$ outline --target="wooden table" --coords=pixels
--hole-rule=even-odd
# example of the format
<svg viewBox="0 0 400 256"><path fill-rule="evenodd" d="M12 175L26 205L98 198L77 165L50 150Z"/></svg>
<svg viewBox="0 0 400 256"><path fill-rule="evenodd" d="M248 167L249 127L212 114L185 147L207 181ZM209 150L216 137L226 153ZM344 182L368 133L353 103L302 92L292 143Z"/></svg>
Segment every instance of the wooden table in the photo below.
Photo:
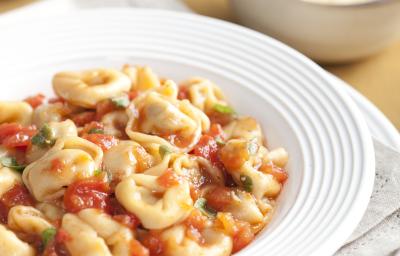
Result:
<svg viewBox="0 0 400 256"><path fill-rule="evenodd" d="M400 130L400 41L379 53L364 60L349 64L333 66L324 66L324 68L341 78L347 82L372 101L395 125ZM236 22L234 15L229 6L229 0L184 0L192 9L201 14ZM0 0L0 13L37 1L38 0Z"/></svg>

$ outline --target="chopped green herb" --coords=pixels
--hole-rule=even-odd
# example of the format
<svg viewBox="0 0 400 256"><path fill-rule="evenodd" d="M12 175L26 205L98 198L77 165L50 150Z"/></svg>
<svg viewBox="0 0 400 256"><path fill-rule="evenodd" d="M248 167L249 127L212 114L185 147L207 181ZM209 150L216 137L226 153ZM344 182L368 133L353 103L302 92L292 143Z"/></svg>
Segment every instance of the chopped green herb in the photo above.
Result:
<svg viewBox="0 0 400 256"><path fill-rule="evenodd" d="M235 114L235 113L234 109L229 106L220 104L214 104L213 109L218 112L224 114Z"/></svg>
<svg viewBox="0 0 400 256"><path fill-rule="evenodd" d="M112 98L111 101L115 106L120 108L124 108L128 107L128 106L130 103L129 99L127 95L123 95L125 96L115 97L117 98Z"/></svg>
<svg viewBox="0 0 400 256"><path fill-rule="evenodd" d="M15 170L18 171L22 172L25 168L26 167L25 165L21 165L17 163L16 159L12 157L1 157L0 159L0 163L4 166Z"/></svg>
<svg viewBox="0 0 400 256"><path fill-rule="evenodd" d="M224 146L226 144L219 136L215 138L215 140L218 146Z"/></svg>
<svg viewBox="0 0 400 256"><path fill-rule="evenodd" d="M53 240L57 232L58 231L54 228L49 228L45 229L42 233L42 241L45 247L47 246L47 244Z"/></svg>
<svg viewBox="0 0 400 256"><path fill-rule="evenodd" d="M45 147L54 145L55 141L55 140L53 137L52 131L50 127L46 124L45 124L35 136L33 136L31 141L33 145L35 145L43 148Z"/></svg>
<svg viewBox="0 0 400 256"><path fill-rule="evenodd" d="M253 186L253 182L251 178L249 176L245 175L240 175L240 180L243 186L244 190L248 192L252 192Z"/></svg>
<svg viewBox="0 0 400 256"><path fill-rule="evenodd" d="M88 133L91 134L104 134L104 130L97 128L93 128L89 130Z"/></svg>
<svg viewBox="0 0 400 256"><path fill-rule="evenodd" d="M255 155L257 153L258 149L257 139L255 138L251 140L248 143L247 147L250 154L251 155Z"/></svg>
<svg viewBox="0 0 400 256"><path fill-rule="evenodd" d="M195 203L194 206L196 208L200 210L201 212L209 217L216 217L217 213L218 212L214 209L208 206L207 205L207 200L204 198L198 198Z"/></svg>
<svg viewBox="0 0 400 256"><path fill-rule="evenodd" d="M165 155L172 153L171 149L164 145L161 145L159 148L159 153L162 158L164 158Z"/></svg>
<svg viewBox="0 0 400 256"><path fill-rule="evenodd" d="M102 172L102 170L101 169L98 169L94 170L94 176L97 176L101 174Z"/></svg>

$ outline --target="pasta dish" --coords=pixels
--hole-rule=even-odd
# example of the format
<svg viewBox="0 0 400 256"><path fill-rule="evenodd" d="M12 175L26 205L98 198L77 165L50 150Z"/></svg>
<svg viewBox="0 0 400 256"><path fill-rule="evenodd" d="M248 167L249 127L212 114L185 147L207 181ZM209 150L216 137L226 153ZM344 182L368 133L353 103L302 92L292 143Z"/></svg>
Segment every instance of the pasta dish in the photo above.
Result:
<svg viewBox="0 0 400 256"><path fill-rule="evenodd" d="M231 255L248 245L270 220L275 208L275 200L288 176L284 168L289 157L284 148L268 150L261 127L253 117L239 116L227 102L221 90L212 82L203 78L192 78L177 85L174 81L158 77L149 67L124 65L122 69L101 68L74 72L61 72L54 75L52 84L56 97L48 98L41 94L29 97L22 101L0 101L0 255L89 256L174 256L220 256Z"/></svg>

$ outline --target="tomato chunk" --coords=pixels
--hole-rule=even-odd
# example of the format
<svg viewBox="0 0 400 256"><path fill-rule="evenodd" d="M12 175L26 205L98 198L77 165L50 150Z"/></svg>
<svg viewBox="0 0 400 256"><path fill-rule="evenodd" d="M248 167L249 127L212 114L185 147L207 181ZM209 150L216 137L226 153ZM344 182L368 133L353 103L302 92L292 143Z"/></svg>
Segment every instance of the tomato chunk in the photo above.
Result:
<svg viewBox="0 0 400 256"><path fill-rule="evenodd" d="M87 111L85 112L81 112L83 113L76 114L71 117L72 121L78 126L83 126L86 124L96 120L96 113L91 111Z"/></svg>
<svg viewBox="0 0 400 256"><path fill-rule="evenodd" d="M166 188L170 188L170 187L178 185L180 182L180 177L171 169L173 168L168 168L163 174L157 178L157 182L162 186Z"/></svg>
<svg viewBox="0 0 400 256"><path fill-rule="evenodd" d="M129 92L128 95L130 101L131 101L136 98L139 94L140 93L136 90L133 90Z"/></svg>
<svg viewBox="0 0 400 256"><path fill-rule="evenodd" d="M72 238L65 230L61 229L59 229L56 234L55 238L45 249L45 250L42 255L45 256L70 256L70 254L67 249L64 243L67 241L71 240Z"/></svg>
<svg viewBox="0 0 400 256"><path fill-rule="evenodd" d="M107 211L110 215L112 215L115 220L128 227L132 229L136 229L140 224L140 219L134 214L127 211L118 201L115 197L111 197L109 201L109 205Z"/></svg>
<svg viewBox="0 0 400 256"><path fill-rule="evenodd" d="M193 151L196 156L200 156L211 161L214 165L218 164L219 160L218 153L218 146L214 138L209 135L203 135L200 139L197 145L195 146Z"/></svg>
<svg viewBox="0 0 400 256"><path fill-rule="evenodd" d="M272 163L268 164L263 164L260 169L262 172L270 174L280 183L284 183L287 180L288 176L287 172L283 169L277 166Z"/></svg>
<svg viewBox="0 0 400 256"><path fill-rule="evenodd" d="M97 120L101 120L102 117L108 113L109 113L117 109L117 108L114 103L110 102L112 101L108 99L101 101L96 105L96 118Z"/></svg>
<svg viewBox="0 0 400 256"><path fill-rule="evenodd" d="M43 104L44 100L45 100L45 96L42 94L36 94L38 95L27 97L29 98L27 98L23 100L32 106L32 108L35 108Z"/></svg>
<svg viewBox="0 0 400 256"><path fill-rule="evenodd" d="M225 207L231 203L233 199L232 191L228 188L224 187L215 187L215 188L211 190L207 193L205 197L207 200L207 204L214 209L218 211L223 211Z"/></svg>
<svg viewBox="0 0 400 256"><path fill-rule="evenodd" d="M150 253L151 256L160 256L162 255L164 250L164 246L160 237L160 232L158 231L150 230L148 234L144 237L142 241L141 241L144 246L149 249Z"/></svg>
<svg viewBox="0 0 400 256"><path fill-rule="evenodd" d="M5 193L3 195L0 199L0 218L3 223L6 223L7 221L8 212L13 206L20 205L32 206L34 204L34 200L31 196L28 190L23 185L19 184L15 184L12 188Z"/></svg>
<svg viewBox="0 0 400 256"><path fill-rule="evenodd" d="M26 148L30 143L31 138L36 134L36 129L34 126L24 127L22 125L15 123L6 123L0 125L0 143L9 148Z"/></svg>
<svg viewBox="0 0 400 256"><path fill-rule="evenodd" d="M233 247L232 252L235 253L239 251L245 247L253 240L255 236L251 229L251 227L249 223L243 221L239 221L237 220L235 224L236 228L235 227L236 231L233 237Z"/></svg>
<svg viewBox="0 0 400 256"><path fill-rule="evenodd" d="M76 213L83 209L90 208L95 208L103 210L107 210L108 206L108 202L110 193L110 189L108 184L100 180L96 179L83 179L85 180L80 180L73 183L68 187L64 195L64 206L68 212Z"/></svg>
<svg viewBox="0 0 400 256"><path fill-rule="evenodd" d="M220 124L215 123L213 124L212 124L208 133L206 133L214 138L224 140L226 139L226 136Z"/></svg>
<svg viewBox="0 0 400 256"><path fill-rule="evenodd" d="M186 86L180 86L179 89L178 95L178 99L183 100L183 99L187 99L189 98L189 94L188 89Z"/></svg>
<svg viewBox="0 0 400 256"><path fill-rule="evenodd" d="M92 121L84 126L83 128L79 133L80 136L83 136L85 134L90 134L92 133L99 134L99 131L103 131L104 129L104 125L101 123L96 121Z"/></svg>
<svg viewBox="0 0 400 256"><path fill-rule="evenodd" d="M189 216L185 219L184 224L188 227L193 227L199 230L203 230L206 226L208 221L208 218L204 215L197 209L194 209Z"/></svg>
<svg viewBox="0 0 400 256"><path fill-rule="evenodd" d="M103 151L110 149L110 148L118 143L118 141L115 137L111 135L99 134L86 134L81 137L83 138L90 141L95 144L102 148Z"/></svg>

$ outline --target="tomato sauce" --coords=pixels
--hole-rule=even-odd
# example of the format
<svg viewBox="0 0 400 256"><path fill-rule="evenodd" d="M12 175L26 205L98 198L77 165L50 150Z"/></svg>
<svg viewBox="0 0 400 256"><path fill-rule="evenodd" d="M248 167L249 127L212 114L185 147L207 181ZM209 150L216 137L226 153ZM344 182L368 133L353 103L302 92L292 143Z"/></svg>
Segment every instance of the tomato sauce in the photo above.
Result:
<svg viewBox="0 0 400 256"><path fill-rule="evenodd" d="M77 181L69 185L64 195L64 205L65 209L69 212L76 213L83 209L90 208L95 208L103 210L107 210L108 206L108 202L110 194L110 188L108 184L98 179L92 179L86 179Z"/></svg>
<svg viewBox="0 0 400 256"><path fill-rule="evenodd" d="M6 147L11 148L19 148L26 149L27 146L30 145L31 139L36 133L37 131L35 127L33 126L23 127L22 125L15 123L6 123L0 125L0 144L2 144Z"/></svg>
<svg viewBox="0 0 400 256"><path fill-rule="evenodd" d="M118 141L115 137L111 135L101 134L86 134L81 137L85 139L86 139L102 148L103 151L106 151L118 143Z"/></svg>
<svg viewBox="0 0 400 256"><path fill-rule="evenodd" d="M270 164L263 164L260 168L261 171L265 173L270 174L280 183L284 183L287 179L288 177L288 173L283 169L277 166L272 163L268 163Z"/></svg>
<svg viewBox="0 0 400 256"><path fill-rule="evenodd" d="M171 169L173 168L169 168L161 175L157 178L157 182L162 186L166 188L169 188L178 185L180 182L180 177Z"/></svg>
<svg viewBox="0 0 400 256"><path fill-rule="evenodd" d="M34 200L27 189L22 185L20 184L15 184L12 188L5 193L3 195L0 199L0 218L3 223L6 223L9 210L14 206L18 205L22 205L31 206L34 204Z"/></svg>
<svg viewBox="0 0 400 256"><path fill-rule="evenodd" d="M83 126L86 124L96 120L96 112L90 111L86 111L81 113L75 114L72 116L71 117L72 121L79 127L79 126Z"/></svg>
<svg viewBox="0 0 400 256"><path fill-rule="evenodd" d="M151 230L144 236L144 237L141 242L145 247L149 249L150 253L150 256L159 256L163 255L164 247L163 243L161 239L160 234L162 232Z"/></svg>
<svg viewBox="0 0 400 256"><path fill-rule="evenodd" d="M44 95L39 93L40 94L34 95L36 96L31 96L23 100L32 106L32 108L35 108L43 104L45 99L45 97Z"/></svg>

